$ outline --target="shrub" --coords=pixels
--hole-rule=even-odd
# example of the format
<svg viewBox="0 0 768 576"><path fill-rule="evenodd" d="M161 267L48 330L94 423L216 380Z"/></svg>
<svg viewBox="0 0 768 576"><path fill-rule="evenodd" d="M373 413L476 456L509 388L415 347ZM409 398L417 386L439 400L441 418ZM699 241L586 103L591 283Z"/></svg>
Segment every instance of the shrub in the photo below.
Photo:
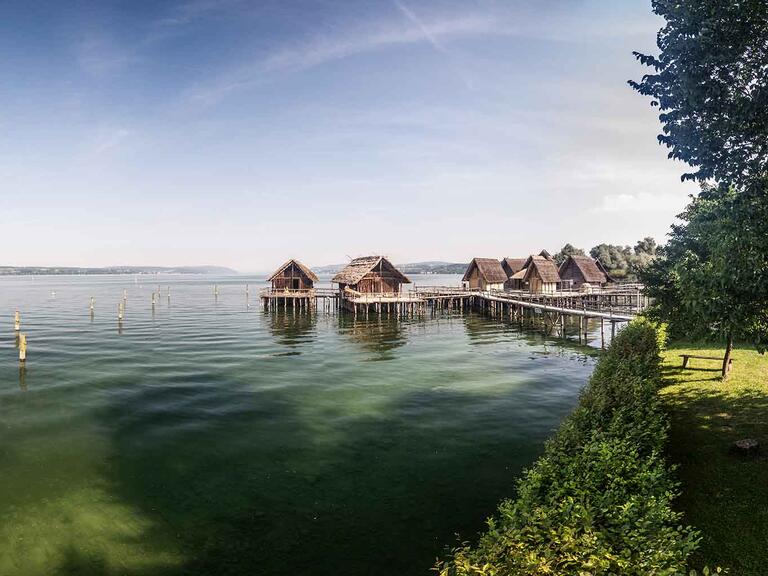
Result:
<svg viewBox="0 0 768 576"><path fill-rule="evenodd" d="M681 515L670 506L679 488L662 456L669 426L656 394L661 380L658 330L643 319L634 321L621 331L599 360L574 412L566 419L554 437L547 442L543 456L519 480L516 499L503 501L476 546L464 544L453 550L448 560L437 563L440 576L596 575L683 575L688 557L698 544L698 536L691 528L680 526Z"/></svg>

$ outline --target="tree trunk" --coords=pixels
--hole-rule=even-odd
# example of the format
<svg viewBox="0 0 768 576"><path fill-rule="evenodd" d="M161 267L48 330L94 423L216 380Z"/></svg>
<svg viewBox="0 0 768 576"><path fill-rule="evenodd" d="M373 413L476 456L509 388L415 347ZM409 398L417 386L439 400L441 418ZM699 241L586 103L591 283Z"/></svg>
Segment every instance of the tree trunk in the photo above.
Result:
<svg viewBox="0 0 768 576"><path fill-rule="evenodd" d="M733 336L731 331L729 331L727 337L727 341L725 353L723 361L722 370L722 379L726 378L731 367L731 356L733 345Z"/></svg>

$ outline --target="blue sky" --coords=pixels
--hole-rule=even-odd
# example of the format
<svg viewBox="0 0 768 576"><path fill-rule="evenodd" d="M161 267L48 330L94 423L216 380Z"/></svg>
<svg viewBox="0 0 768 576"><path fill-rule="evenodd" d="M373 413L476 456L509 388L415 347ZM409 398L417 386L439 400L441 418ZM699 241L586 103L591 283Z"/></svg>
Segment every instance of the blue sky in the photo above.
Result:
<svg viewBox="0 0 768 576"><path fill-rule="evenodd" d="M655 139L660 127L654 110L625 84L643 73L630 51L652 50L660 21L651 14L649 1L495 1L340 0L288 1L188 0L180 2L4 2L0 8L0 234L4 246L0 265L221 264L243 271L267 270L292 256L314 265L343 262L349 256L380 252L398 261L467 260L474 256L522 256L545 247L553 251L567 242L587 248L601 242L630 243L649 234L661 239L695 187L678 181L684 167L670 161Z"/></svg>

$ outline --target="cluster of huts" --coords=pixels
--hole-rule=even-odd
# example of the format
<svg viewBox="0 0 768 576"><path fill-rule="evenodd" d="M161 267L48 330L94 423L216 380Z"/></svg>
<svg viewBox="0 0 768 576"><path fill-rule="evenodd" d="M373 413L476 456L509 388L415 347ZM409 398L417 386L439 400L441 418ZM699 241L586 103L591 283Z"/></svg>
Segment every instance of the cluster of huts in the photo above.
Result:
<svg viewBox="0 0 768 576"><path fill-rule="evenodd" d="M540 294L552 294L559 291L588 291L601 288L614 281L600 261L584 255L570 255L558 266L554 258L544 249L541 253L523 258L505 258L498 260L491 258L474 258L470 263L463 279L471 289L492 290L517 290Z"/></svg>
<svg viewBox="0 0 768 576"><path fill-rule="evenodd" d="M462 280L469 289L492 290L518 290L534 293L550 294L563 290L587 291L604 286L614 281L599 261L586 256L569 256L559 267L547 250L524 258L504 258L500 260L489 258L474 258L470 263ZM400 294L402 285L410 283L409 279L384 256L367 256L354 259L332 279L332 283L337 284L340 291L352 291L364 294ZM302 292L312 290L318 278L314 272L297 260L291 259L282 265L269 279L273 291L284 292Z"/></svg>

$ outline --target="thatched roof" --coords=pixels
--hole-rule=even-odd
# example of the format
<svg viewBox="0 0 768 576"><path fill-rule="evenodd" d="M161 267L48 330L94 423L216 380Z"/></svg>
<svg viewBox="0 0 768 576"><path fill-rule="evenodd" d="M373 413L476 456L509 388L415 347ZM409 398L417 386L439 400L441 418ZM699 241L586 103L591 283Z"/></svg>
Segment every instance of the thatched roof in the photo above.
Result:
<svg viewBox="0 0 768 576"><path fill-rule="evenodd" d="M511 278L523 269L527 258L504 258L501 263L505 271L509 278Z"/></svg>
<svg viewBox="0 0 768 576"><path fill-rule="evenodd" d="M300 262L294 259L290 259L278 268L276 272L267 280L271 281L282 274L282 272L292 264L296 266L305 276L314 282L316 282L319 280L313 271L304 265Z"/></svg>
<svg viewBox="0 0 768 576"><path fill-rule="evenodd" d="M615 282L615 279L609 274L607 270L598 258L595 261L595 265L597 266L599 270L605 274L607 283L608 282Z"/></svg>
<svg viewBox="0 0 768 576"><path fill-rule="evenodd" d="M478 272L485 282L493 284L503 283L509 278L498 260L491 258L475 258L470 262L462 281L469 281L473 269L477 268Z"/></svg>
<svg viewBox="0 0 768 576"><path fill-rule="evenodd" d="M539 253L539 256L541 256L548 260L552 260L554 259L552 255L545 249Z"/></svg>
<svg viewBox="0 0 768 576"><path fill-rule="evenodd" d="M574 255L570 255L560 266L560 275L566 274L572 264L579 271L585 282L593 284L602 284L608 282L610 277L605 271L601 264L597 261L588 256Z"/></svg>
<svg viewBox="0 0 768 576"><path fill-rule="evenodd" d="M380 265L391 272L394 276L399 278L402 283L410 283L410 280L403 274L387 259L381 256L368 256L353 259L345 268L333 277L332 282L341 284L354 285L364 278L368 273L372 271Z"/></svg>
<svg viewBox="0 0 768 576"><path fill-rule="evenodd" d="M561 281L555 262L541 255L532 255L527 260L525 268L527 269L524 280L528 281L534 272L536 272L539 278L546 283L555 283Z"/></svg>
<svg viewBox="0 0 768 576"><path fill-rule="evenodd" d="M527 272L527 268L522 268L511 276L510 279L517 280L523 280L525 277Z"/></svg>

